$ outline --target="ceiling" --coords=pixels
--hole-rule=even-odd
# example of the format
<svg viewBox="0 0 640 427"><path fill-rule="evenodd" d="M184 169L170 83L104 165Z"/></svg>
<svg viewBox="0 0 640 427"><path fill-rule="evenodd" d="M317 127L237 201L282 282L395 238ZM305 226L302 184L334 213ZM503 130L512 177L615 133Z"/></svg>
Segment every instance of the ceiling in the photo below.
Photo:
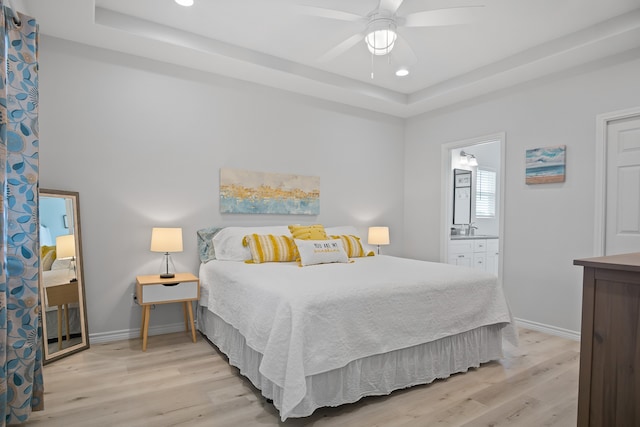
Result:
<svg viewBox="0 0 640 427"><path fill-rule="evenodd" d="M405 0L397 11L399 15L440 8L475 5L470 23L460 25L397 29L400 39L391 55L373 58L362 41L332 60L320 60L325 53L350 36L364 30L366 23L341 21L309 15L301 6L312 6L339 10L364 16L376 8L379 0L197 0L191 8L181 7L171 0L13 0L14 8L36 18L43 34L240 79L401 117L408 117L440 108L521 83L627 52L640 58L640 0ZM394 73L409 46L415 53L417 61L411 65L409 77L396 77Z"/></svg>

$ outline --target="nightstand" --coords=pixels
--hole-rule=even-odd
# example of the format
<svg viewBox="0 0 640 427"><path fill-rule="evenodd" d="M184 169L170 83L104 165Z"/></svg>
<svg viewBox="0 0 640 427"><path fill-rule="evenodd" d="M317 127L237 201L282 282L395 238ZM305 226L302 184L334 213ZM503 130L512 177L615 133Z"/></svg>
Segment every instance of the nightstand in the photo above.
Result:
<svg viewBox="0 0 640 427"><path fill-rule="evenodd" d="M63 284L47 286L45 289L47 298L47 306L57 306L57 318L58 350L62 350L62 337L63 315L66 328L66 338L68 342L71 338L69 317L69 303L79 303L78 281Z"/></svg>
<svg viewBox="0 0 640 427"><path fill-rule="evenodd" d="M182 302L184 313L185 329L188 333L190 327L193 342L196 343L196 334L194 324L194 318L192 305L192 301L197 301L199 298L199 278L190 273L176 273L174 278L163 279L158 275L145 275L136 277L136 293L138 302L142 307L142 322L141 326L142 350L146 351L151 306L155 304L161 304Z"/></svg>

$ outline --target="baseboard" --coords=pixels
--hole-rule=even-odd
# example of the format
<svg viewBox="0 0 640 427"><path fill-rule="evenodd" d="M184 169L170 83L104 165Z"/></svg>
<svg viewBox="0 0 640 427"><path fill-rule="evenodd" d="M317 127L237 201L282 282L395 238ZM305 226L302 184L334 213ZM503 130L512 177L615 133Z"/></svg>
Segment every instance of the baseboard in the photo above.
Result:
<svg viewBox="0 0 640 427"><path fill-rule="evenodd" d="M566 329L540 323L518 318L514 318L517 326L553 335L569 339L576 341L580 341L580 332L573 331Z"/></svg>
<svg viewBox="0 0 640 427"><path fill-rule="evenodd" d="M94 344L110 342L122 340L135 339L140 338L140 328L136 328L134 329L123 330L89 334L89 339L91 344ZM162 325L151 327L150 325L148 332L148 336L157 335L185 331L185 323L173 323L175 324Z"/></svg>

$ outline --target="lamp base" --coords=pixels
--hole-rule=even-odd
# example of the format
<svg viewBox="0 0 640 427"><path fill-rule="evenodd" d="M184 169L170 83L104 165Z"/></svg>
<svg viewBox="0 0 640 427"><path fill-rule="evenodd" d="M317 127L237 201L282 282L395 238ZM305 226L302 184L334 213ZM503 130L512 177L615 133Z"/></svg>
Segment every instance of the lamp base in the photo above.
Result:
<svg viewBox="0 0 640 427"><path fill-rule="evenodd" d="M161 275L160 273L160 278L174 278L175 276L175 274L171 273L162 273Z"/></svg>

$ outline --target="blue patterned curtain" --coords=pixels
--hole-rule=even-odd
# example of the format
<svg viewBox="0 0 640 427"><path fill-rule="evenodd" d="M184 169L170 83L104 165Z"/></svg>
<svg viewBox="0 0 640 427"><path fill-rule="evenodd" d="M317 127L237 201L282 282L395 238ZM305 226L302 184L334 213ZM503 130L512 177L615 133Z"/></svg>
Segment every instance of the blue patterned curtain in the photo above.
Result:
<svg viewBox="0 0 640 427"><path fill-rule="evenodd" d="M0 225L1 234L0 259L0 421L2 425L24 423L33 410L43 409L42 345L38 280L39 276L38 207L39 164L38 155L38 77L37 50L38 34L36 20L21 14L16 14L0 0L1 11L0 22L0 45L3 61L0 67L0 182L2 186Z"/></svg>

